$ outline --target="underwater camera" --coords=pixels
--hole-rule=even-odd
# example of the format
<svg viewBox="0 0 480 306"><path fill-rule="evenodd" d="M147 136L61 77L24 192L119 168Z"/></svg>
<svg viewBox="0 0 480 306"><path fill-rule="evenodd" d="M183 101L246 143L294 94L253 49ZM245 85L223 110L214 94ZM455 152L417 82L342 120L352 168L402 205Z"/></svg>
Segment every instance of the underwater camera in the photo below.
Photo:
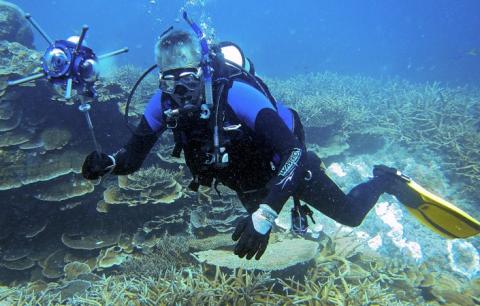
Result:
<svg viewBox="0 0 480 306"><path fill-rule="evenodd" d="M95 82L98 78L99 74L98 64L100 60L123 53L128 52L128 48L123 48L97 57L93 51L85 45L85 37L89 27L84 24L80 36L73 36L65 40L60 40L52 41L49 37L32 18L30 14L26 14L25 17L47 42L49 45L41 59L42 68L42 72L35 74L16 80L8 81L7 86L9 87L14 86L46 77L53 85L54 89L58 92L64 92L65 99L70 100L72 97L72 90L75 90L80 99L81 103L79 109L85 116L86 121L97 152L102 152L96 139L92 122L89 113L91 106L87 103L85 98L96 99L96 93L94 87Z"/></svg>
<svg viewBox="0 0 480 306"><path fill-rule="evenodd" d="M79 95L87 97L94 98L95 94L94 84L99 75L98 64L100 60L123 53L128 52L128 48L123 48L97 57L92 49L85 46L84 39L89 26L83 26L80 36L73 36L65 40L60 40L52 41L49 37L32 18L30 14L26 14L25 17L47 42L49 46L42 57L42 72L16 80L7 82L7 86L13 86L28 82L45 77L53 84L55 88L60 88L64 90L64 95L67 100L72 97L72 90L76 90Z"/></svg>

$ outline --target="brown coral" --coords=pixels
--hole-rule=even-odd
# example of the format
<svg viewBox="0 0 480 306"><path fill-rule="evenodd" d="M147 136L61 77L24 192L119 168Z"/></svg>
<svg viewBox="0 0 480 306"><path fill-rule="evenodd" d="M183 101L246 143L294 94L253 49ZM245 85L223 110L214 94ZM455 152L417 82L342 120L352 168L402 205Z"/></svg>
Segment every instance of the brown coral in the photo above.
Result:
<svg viewBox="0 0 480 306"><path fill-rule="evenodd" d="M97 263L98 268L110 268L117 265L121 265L126 259L127 255L123 253L121 248L117 246L114 246L109 248L101 250Z"/></svg>
<svg viewBox="0 0 480 306"><path fill-rule="evenodd" d="M59 178L50 180L44 184L38 185L37 192L34 196L37 199L43 201L49 201L58 202L63 201L77 197L79 197L92 192L94 190L94 186L91 182L84 179L76 175L66 175Z"/></svg>
<svg viewBox="0 0 480 306"><path fill-rule="evenodd" d="M83 160L84 155L73 151L69 151L61 153L53 153L47 156L36 156L36 158L27 160L20 160L16 163L7 165L0 169L0 178L1 176L0 190L6 190L20 187L26 185L43 181L47 181L72 172L79 173L81 164Z"/></svg>
<svg viewBox="0 0 480 306"><path fill-rule="evenodd" d="M70 262L64 266L64 268L65 276L67 280L71 280L76 279L79 275L91 273L91 269L90 266L84 263L76 261L73 262Z"/></svg>
<svg viewBox="0 0 480 306"><path fill-rule="evenodd" d="M118 179L118 186L114 186L107 188L104 193L104 201L109 204L125 204L131 206L146 204L157 204L162 203L167 204L172 203L181 197L183 193L181 185L177 181L180 172L175 173L161 168L151 167L151 168L140 170L133 174L126 176L120 176Z"/></svg>
<svg viewBox="0 0 480 306"><path fill-rule="evenodd" d="M11 3L4 1L0 1L0 40L5 40L13 42L18 42L28 47L33 47L33 33L27 21L24 17L24 12L17 6Z"/></svg>
<svg viewBox="0 0 480 306"><path fill-rule="evenodd" d="M118 243L120 236L121 232L119 227L108 227L108 226L103 229L92 229L85 232L78 232L64 233L61 238L64 245L72 249L83 250L90 250L99 249L114 245Z"/></svg>
<svg viewBox="0 0 480 306"><path fill-rule="evenodd" d="M301 239L288 239L274 243L270 243L261 259L259 260L249 260L241 259L231 251L219 250L200 251L193 254L199 262L217 266L225 267L231 269L238 269L268 271L284 270L291 267L307 263L315 258L319 250L318 244L312 241ZM282 257L277 255L282 253Z"/></svg>
<svg viewBox="0 0 480 306"><path fill-rule="evenodd" d="M63 249L58 249L50 255L41 263L39 264L43 267L42 274L47 278L59 278L63 276L64 274L64 270L65 262L64 258L65 254L65 250Z"/></svg>
<svg viewBox="0 0 480 306"><path fill-rule="evenodd" d="M43 130L40 135L40 139L42 140L44 148L47 150L51 150L60 149L64 147L69 142L71 138L71 134L69 130L62 128L50 127Z"/></svg>

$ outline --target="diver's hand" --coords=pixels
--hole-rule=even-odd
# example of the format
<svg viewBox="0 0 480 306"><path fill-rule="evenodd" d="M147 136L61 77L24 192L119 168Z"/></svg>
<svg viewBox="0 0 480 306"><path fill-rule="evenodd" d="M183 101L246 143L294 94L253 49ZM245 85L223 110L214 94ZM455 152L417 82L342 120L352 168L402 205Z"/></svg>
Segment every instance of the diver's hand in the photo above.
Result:
<svg viewBox="0 0 480 306"><path fill-rule="evenodd" d="M113 156L95 151L89 154L86 158L83 164L82 169L82 174L85 179L95 180L104 175L112 171L116 164L115 159Z"/></svg>
<svg viewBox="0 0 480 306"><path fill-rule="evenodd" d="M258 260L264 253L268 244L269 236L274 220L277 218L278 214L269 206L265 204L261 204L259 208L250 216L246 217L240 221L232 235L232 239L235 241L239 240L235 248L234 253L235 254L242 258L246 255L246 259L251 259L256 254L255 259Z"/></svg>

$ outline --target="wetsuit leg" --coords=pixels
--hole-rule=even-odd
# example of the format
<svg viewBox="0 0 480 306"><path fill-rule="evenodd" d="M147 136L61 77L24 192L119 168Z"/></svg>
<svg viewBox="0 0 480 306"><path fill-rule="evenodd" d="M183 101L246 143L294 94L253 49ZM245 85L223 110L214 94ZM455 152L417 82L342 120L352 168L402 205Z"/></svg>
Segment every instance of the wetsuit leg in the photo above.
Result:
<svg viewBox="0 0 480 306"><path fill-rule="evenodd" d="M348 226L356 226L360 225L366 215L375 204L380 196L384 191L384 187L385 183L377 177L356 186L346 195L325 172L321 167L321 159L312 152L308 152L307 159L307 169L312 172L312 176L310 180L305 182L304 187L299 191L300 199L338 222Z"/></svg>

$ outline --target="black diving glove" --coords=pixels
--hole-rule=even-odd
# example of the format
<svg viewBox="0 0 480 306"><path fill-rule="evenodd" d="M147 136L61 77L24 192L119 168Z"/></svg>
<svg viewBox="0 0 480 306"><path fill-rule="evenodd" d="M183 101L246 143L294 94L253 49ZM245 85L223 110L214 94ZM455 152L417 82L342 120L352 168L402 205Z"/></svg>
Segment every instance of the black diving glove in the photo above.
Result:
<svg viewBox="0 0 480 306"><path fill-rule="evenodd" d="M265 204L261 204L257 210L251 215L241 220L232 235L233 240L238 242L234 250L234 254L238 255L241 258L246 257L248 261L256 254L255 259L259 260L264 253L268 245L269 235L274 221L278 215L271 207Z"/></svg>
<svg viewBox="0 0 480 306"><path fill-rule="evenodd" d="M111 172L114 168L116 164L115 158L112 156L104 153L100 153L96 151L89 154L86 158L83 164L82 169L82 174L85 179L91 180L95 180L104 175Z"/></svg>

